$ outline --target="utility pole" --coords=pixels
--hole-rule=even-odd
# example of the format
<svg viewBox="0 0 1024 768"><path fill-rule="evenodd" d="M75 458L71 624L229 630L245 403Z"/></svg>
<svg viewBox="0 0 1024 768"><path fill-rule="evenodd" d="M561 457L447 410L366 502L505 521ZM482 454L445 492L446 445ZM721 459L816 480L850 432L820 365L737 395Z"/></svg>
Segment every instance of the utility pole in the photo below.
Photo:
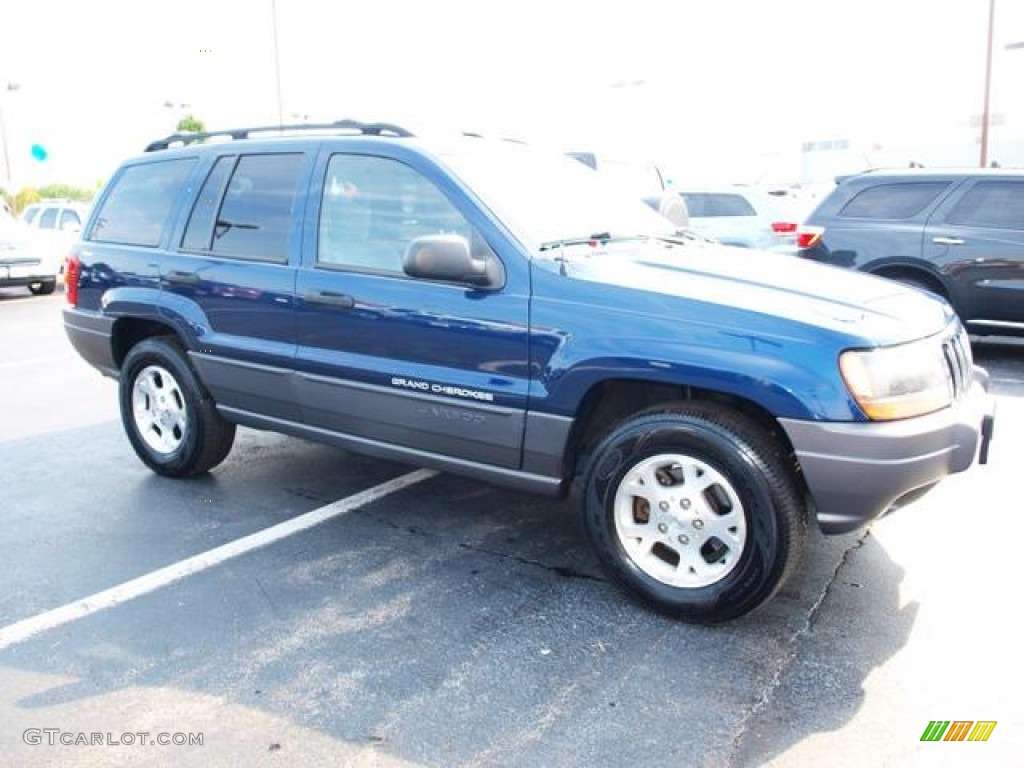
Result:
<svg viewBox="0 0 1024 768"><path fill-rule="evenodd" d="M988 163L988 154L990 111L990 100L993 40L995 5L995 0L989 0L989 16L986 55L986 63L984 89L984 99L981 120L980 157L980 167L986 167Z"/></svg>
<svg viewBox="0 0 1024 768"><path fill-rule="evenodd" d="M283 111L281 77L280 60L278 34L278 27L276 7L276 0L271 0L272 23L274 54L274 60L278 118L278 126L284 125L283 118Z"/></svg>
<svg viewBox="0 0 1024 768"><path fill-rule="evenodd" d="M4 184L6 189L9 194L13 194L14 190L9 187L13 186L8 142L6 124L3 114L3 104L0 100L0 148L3 152L5 165ZM8 93L14 92L20 88L20 84L13 82L8 82L4 89Z"/></svg>

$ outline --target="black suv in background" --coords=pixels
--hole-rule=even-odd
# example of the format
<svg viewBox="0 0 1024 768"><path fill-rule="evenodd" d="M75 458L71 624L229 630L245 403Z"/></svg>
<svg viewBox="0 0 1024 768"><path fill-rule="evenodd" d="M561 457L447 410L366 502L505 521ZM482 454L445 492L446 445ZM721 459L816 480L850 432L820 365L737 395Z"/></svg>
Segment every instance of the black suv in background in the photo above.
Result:
<svg viewBox="0 0 1024 768"><path fill-rule="evenodd" d="M1024 172L998 169L917 170L872 171L843 180L810 215L798 232L798 255L813 260L873 273L933 292L948 300L972 334L1024 335Z"/></svg>

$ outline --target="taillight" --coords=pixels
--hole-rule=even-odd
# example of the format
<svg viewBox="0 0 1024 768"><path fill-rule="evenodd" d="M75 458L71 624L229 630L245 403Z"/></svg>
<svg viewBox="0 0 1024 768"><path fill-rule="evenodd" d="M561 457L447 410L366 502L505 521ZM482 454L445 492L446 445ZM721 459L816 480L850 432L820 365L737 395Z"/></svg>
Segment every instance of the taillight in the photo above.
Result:
<svg viewBox="0 0 1024 768"><path fill-rule="evenodd" d="M78 296L79 279L81 271L81 263L78 255L72 254L67 258L64 277L65 281L65 293L68 304L72 306L77 306Z"/></svg>
<svg viewBox="0 0 1024 768"><path fill-rule="evenodd" d="M796 234L796 244L798 248L810 248L817 244L821 239L825 230L823 227L819 227L804 225L797 229Z"/></svg>
<svg viewBox="0 0 1024 768"><path fill-rule="evenodd" d="M771 224L771 229L775 234L779 235L794 234L797 230L797 224L794 222L776 221Z"/></svg>

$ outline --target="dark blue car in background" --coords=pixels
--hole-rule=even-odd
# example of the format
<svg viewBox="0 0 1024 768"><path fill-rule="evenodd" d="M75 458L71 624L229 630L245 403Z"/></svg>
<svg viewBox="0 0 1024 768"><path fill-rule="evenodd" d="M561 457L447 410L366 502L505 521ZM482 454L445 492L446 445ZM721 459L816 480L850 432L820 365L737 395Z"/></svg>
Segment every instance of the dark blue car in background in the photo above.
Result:
<svg viewBox="0 0 1024 768"><path fill-rule="evenodd" d="M873 171L844 179L811 213L797 235L800 257L883 276L933 293L949 301L971 334L1024 336L1024 171L1005 169L918 169Z"/></svg>

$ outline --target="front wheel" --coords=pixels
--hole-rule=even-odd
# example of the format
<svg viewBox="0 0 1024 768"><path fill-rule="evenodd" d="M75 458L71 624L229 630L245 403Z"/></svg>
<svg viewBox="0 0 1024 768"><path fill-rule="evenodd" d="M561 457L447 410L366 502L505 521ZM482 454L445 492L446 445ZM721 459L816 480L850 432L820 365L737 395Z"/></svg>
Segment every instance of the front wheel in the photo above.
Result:
<svg viewBox="0 0 1024 768"><path fill-rule="evenodd" d="M724 621L749 613L771 597L796 565L806 534L806 514L784 452L763 428L732 410L710 403L680 403L637 415L617 427L596 449L585 483L585 526L603 568L617 581L660 610L686 620L709 623Z"/></svg>
<svg viewBox="0 0 1024 768"><path fill-rule="evenodd" d="M121 369L119 399L123 425L135 452L144 463L160 475L183 477L204 473L221 462L230 451L235 435L235 425L223 419L191 368L180 345L170 338L151 338L138 343L127 355Z"/></svg>

